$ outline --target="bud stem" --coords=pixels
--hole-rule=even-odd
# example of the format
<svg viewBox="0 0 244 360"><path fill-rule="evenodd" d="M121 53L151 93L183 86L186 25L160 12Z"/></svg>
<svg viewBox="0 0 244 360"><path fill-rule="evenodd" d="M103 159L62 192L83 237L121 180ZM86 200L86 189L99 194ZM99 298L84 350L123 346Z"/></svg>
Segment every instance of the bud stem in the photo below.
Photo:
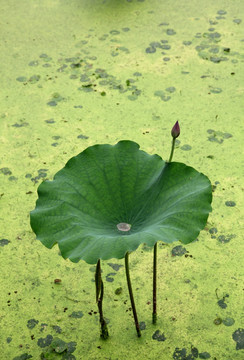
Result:
<svg viewBox="0 0 244 360"><path fill-rule="evenodd" d="M174 151L175 143L176 138L173 138L172 141L172 145L171 150L170 157L168 161L169 164L172 160Z"/></svg>

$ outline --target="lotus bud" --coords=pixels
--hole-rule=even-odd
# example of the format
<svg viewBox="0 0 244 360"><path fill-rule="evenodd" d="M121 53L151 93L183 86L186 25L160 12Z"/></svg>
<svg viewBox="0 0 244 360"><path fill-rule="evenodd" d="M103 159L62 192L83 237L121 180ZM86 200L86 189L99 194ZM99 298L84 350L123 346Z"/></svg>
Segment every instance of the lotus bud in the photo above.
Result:
<svg viewBox="0 0 244 360"><path fill-rule="evenodd" d="M171 134L174 139L176 139L180 134L180 127L178 121L177 121L173 127L171 131Z"/></svg>

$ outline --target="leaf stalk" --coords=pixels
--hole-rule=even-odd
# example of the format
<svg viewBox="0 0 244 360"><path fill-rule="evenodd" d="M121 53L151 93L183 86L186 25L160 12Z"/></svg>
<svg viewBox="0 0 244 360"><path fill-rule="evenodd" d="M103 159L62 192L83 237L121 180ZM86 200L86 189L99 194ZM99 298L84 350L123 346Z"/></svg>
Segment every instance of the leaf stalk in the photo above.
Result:
<svg viewBox="0 0 244 360"><path fill-rule="evenodd" d="M129 252L127 252L125 256L125 264L127 283L129 292L131 303L134 319L136 329L138 338L139 337L141 337L141 333L138 320L135 304L133 294L130 277L129 268Z"/></svg>
<svg viewBox="0 0 244 360"><path fill-rule="evenodd" d="M152 322L154 324L156 324L157 320L157 241L154 246L154 250L153 267L153 305Z"/></svg>
<svg viewBox="0 0 244 360"><path fill-rule="evenodd" d="M106 340L109 336L109 335L106 322L103 315L102 301L103 301L104 288L102 279L101 274L101 268L100 259L99 259L96 266L95 278L96 294L96 300L98 307L100 318L101 329L100 336L103 340Z"/></svg>

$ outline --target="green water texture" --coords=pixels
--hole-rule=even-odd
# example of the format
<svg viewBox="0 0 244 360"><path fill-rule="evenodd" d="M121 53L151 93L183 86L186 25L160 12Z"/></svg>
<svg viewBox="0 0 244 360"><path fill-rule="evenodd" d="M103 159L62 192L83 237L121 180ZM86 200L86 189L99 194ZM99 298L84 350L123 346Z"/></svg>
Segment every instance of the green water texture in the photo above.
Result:
<svg viewBox="0 0 244 360"><path fill-rule="evenodd" d="M1 268L0 293L0 358L4 360L40 359L41 353L49 351L48 347L55 337L64 340L55 351L46 355L48 359L109 359L113 360L174 359L191 359L240 360L244 358L243 273L243 162L244 6L241 0L226 1L116 0L0 0L1 63L0 126L0 246ZM34 208L39 184L45 179L52 179L55 173L72 157L91 145L105 143L114 144L123 139L132 140L140 144L142 150L168 159L171 145L170 130L178 119L181 130L173 160L186 163L209 177L213 186L213 210L204 229L193 243L186 246L176 243L169 245L160 244L158 251L158 323L152 326L152 250L142 246L130 255L131 279L143 337L137 339L126 284L124 261L113 259L102 263L104 286L104 316L108 321L109 339L103 342L99 337L99 320L95 298L94 267L83 262L75 264L60 257L57 246L49 250L36 240L29 223L29 212Z"/></svg>

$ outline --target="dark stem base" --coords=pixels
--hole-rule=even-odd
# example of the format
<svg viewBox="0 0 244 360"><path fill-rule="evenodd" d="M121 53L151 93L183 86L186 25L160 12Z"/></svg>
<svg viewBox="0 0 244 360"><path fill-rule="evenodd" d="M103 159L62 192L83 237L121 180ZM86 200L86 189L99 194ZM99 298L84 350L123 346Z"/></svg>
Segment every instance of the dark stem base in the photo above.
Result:
<svg viewBox="0 0 244 360"><path fill-rule="evenodd" d="M108 339L109 335L107 325L105 320L100 318L101 329L100 334L101 339L106 340Z"/></svg>
<svg viewBox="0 0 244 360"><path fill-rule="evenodd" d="M152 316L152 323L155 324L157 323L157 314L153 313Z"/></svg>

